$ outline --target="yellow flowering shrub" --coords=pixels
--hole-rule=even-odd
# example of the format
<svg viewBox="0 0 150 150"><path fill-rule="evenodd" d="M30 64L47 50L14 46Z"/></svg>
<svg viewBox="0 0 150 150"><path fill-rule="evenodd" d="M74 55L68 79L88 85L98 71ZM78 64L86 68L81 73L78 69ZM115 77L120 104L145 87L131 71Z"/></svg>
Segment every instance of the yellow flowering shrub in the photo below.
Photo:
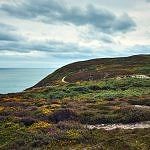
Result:
<svg viewBox="0 0 150 150"><path fill-rule="evenodd" d="M51 110L47 108L45 108L41 109L41 110L43 114L49 114L53 112Z"/></svg>
<svg viewBox="0 0 150 150"><path fill-rule="evenodd" d="M47 128L52 126L52 125L44 121L40 121L36 123L35 123L29 127L29 131L35 131L39 129L42 129Z"/></svg>
<svg viewBox="0 0 150 150"><path fill-rule="evenodd" d="M46 114L51 114L52 112L53 111L49 108L46 107L49 107L45 105L45 106L40 107L39 109L43 114L48 115Z"/></svg>
<svg viewBox="0 0 150 150"><path fill-rule="evenodd" d="M71 129L66 132L66 137L70 139L77 139L81 137L81 135L78 130L74 129Z"/></svg>

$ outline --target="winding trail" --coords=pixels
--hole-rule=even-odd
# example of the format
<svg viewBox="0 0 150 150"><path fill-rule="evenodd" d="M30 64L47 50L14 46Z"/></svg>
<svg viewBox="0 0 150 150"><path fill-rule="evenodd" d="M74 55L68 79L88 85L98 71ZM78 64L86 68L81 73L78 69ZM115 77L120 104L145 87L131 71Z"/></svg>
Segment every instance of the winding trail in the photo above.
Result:
<svg viewBox="0 0 150 150"><path fill-rule="evenodd" d="M132 124L134 123L130 124L120 124L122 123L118 124L106 124L92 125L85 125L85 128L92 129L98 129L113 130L118 128L123 129L137 129L150 128L150 121L146 121L144 122L136 123Z"/></svg>
<svg viewBox="0 0 150 150"><path fill-rule="evenodd" d="M62 82L65 83L70 83L66 81L65 80L66 76L62 78Z"/></svg>

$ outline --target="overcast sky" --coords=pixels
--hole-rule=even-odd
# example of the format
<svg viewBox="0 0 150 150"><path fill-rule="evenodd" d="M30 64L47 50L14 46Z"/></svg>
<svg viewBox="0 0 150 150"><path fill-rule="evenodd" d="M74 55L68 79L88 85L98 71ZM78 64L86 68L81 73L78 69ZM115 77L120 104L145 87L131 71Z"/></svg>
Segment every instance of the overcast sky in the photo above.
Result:
<svg viewBox="0 0 150 150"><path fill-rule="evenodd" d="M150 0L77 0L0 0L0 67L19 67L24 68L33 67L56 68L71 62L95 58L126 56L138 54L150 54Z"/></svg>

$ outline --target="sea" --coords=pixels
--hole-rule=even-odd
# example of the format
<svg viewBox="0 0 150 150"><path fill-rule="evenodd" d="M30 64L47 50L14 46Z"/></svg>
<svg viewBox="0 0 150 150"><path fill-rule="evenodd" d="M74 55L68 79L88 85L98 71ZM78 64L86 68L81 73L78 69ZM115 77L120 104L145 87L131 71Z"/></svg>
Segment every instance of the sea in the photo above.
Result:
<svg viewBox="0 0 150 150"><path fill-rule="evenodd" d="M37 83L45 77L51 73L56 69L54 68L0 68L0 94L5 94L10 93L21 92L26 89L30 87L31 87Z"/></svg>

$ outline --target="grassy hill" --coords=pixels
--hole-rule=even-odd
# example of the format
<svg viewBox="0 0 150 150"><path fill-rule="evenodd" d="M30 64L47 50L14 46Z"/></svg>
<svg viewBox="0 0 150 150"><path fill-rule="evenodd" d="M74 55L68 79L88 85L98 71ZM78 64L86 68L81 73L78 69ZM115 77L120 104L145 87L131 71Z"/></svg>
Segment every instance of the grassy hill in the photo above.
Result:
<svg viewBox="0 0 150 150"><path fill-rule="evenodd" d="M150 55L138 55L136 56L127 57L113 58L105 58L89 60L85 61L77 62L70 64L67 65L57 70L53 73L49 75L41 81L34 86L35 87L48 86L52 85L56 85L62 83L62 78L65 77L65 81L71 82L72 83L80 81L99 80L106 78L115 77L119 76L124 75L141 74L150 75Z"/></svg>
<svg viewBox="0 0 150 150"><path fill-rule="evenodd" d="M64 150L77 149L102 150L150 150L150 78L147 77L150 75L150 55L140 55L125 58L97 59L70 64L59 69L45 78L32 88L20 93L0 95L0 100L1 104L0 109L0 149L13 150L24 150L28 149L35 150L55 150L59 149ZM142 123L142 127L134 129L131 128L127 129L121 128L106 130L103 128L97 129L99 128L91 129L87 127L90 125L97 126L95 125L107 126L124 125L133 126L133 124L139 124ZM141 78L129 76L132 75L146 75L145 77ZM61 82L64 77L67 83Z"/></svg>

